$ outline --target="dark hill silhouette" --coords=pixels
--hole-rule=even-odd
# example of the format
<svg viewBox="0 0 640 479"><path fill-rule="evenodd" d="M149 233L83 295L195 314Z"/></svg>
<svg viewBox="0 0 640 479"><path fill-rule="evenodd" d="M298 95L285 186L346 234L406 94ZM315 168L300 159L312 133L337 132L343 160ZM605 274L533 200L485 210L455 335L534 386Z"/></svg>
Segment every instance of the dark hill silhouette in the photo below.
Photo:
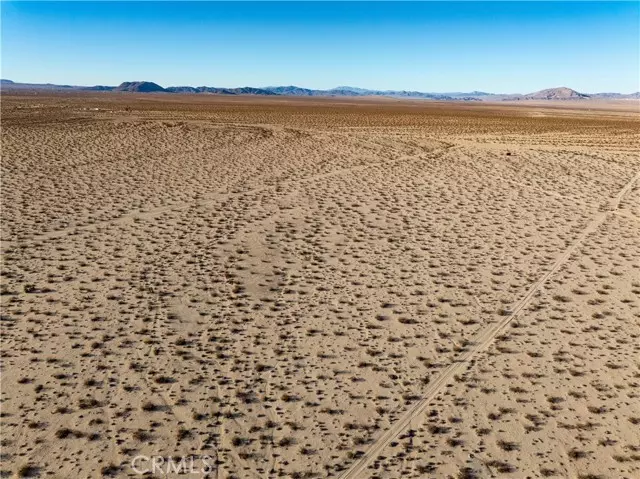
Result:
<svg viewBox="0 0 640 479"><path fill-rule="evenodd" d="M166 90L159 85L153 82L143 81L135 81L133 82L125 82L121 83L118 87L114 88L114 91L119 91L138 92L143 93L158 92L162 92Z"/></svg>

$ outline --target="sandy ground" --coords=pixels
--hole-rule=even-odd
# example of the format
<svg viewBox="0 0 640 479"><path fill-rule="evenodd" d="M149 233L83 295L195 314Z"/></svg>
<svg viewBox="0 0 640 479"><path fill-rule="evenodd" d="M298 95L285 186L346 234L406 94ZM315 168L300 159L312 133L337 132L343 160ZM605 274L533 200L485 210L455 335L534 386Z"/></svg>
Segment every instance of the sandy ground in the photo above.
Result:
<svg viewBox="0 0 640 479"><path fill-rule="evenodd" d="M5 95L2 101L2 477L141 477L131 466L136 456L214 458L215 472L186 475L160 469L143 477L267 478L271 477L432 478L539 477L632 479L640 475L640 119L628 105L599 104L597 108L539 104L519 105L110 94Z"/></svg>

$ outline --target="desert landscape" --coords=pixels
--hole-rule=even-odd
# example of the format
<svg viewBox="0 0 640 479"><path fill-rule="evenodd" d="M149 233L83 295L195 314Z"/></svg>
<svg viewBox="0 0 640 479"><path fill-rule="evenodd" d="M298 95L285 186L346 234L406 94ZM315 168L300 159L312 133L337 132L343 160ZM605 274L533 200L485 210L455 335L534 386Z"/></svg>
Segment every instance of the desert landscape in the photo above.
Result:
<svg viewBox="0 0 640 479"><path fill-rule="evenodd" d="M307 98L15 90L2 94L2 403L2 477L92 478L141 476L134 466L146 467L142 477L279 478L514 478L631 479L640 477L640 120L637 101L442 102L377 98ZM147 458L156 457L214 459L209 471L151 471Z"/></svg>

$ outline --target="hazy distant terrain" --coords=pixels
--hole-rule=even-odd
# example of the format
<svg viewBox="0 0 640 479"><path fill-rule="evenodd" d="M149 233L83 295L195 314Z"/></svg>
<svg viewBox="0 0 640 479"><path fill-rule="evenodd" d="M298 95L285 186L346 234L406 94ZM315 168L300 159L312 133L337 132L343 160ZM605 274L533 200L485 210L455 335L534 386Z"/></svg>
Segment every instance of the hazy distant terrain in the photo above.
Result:
<svg viewBox="0 0 640 479"><path fill-rule="evenodd" d="M131 462L137 456L212 456L220 478L323 477L368 478L483 477L640 478L640 154L640 121L633 109L602 103L600 109L582 108L583 100L544 104L446 103L368 99L143 94L135 90L154 86L127 84L132 93L6 90L2 99L2 270L3 386L2 391L3 477L136 477Z"/></svg>
<svg viewBox="0 0 640 479"><path fill-rule="evenodd" d="M279 95L284 96L319 97L366 97L371 96L412 99L423 99L443 101L506 101L529 100L571 100L594 99L640 99L640 92L628 94L614 93L604 93L586 94L564 87L547 89L527 94L499 94L477 91L440 93L397 90L373 90L346 86L342 86L327 90L308 89L295 86L273 86L260 88L250 87L228 88L200 86L175 86L164 88L155 83L145 81L125 82L117 86L92 86L88 87L80 86L43 84L17 83L9 80L2 80L2 88L6 90L19 89L50 90L103 91L112 91L146 93L156 93L161 92L183 94L252 95L265 96Z"/></svg>

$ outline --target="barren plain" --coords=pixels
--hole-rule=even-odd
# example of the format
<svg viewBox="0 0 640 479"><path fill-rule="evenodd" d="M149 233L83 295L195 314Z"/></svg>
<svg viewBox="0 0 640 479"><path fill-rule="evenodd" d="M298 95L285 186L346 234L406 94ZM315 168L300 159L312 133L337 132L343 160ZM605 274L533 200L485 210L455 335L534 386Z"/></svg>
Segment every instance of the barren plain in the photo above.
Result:
<svg viewBox="0 0 640 479"><path fill-rule="evenodd" d="M2 477L140 477L131 465L135 457L213 457L216 469L201 475L158 470L141 477L290 478L640 478L640 122L637 103L466 104L385 100L293 99L172 95L19 93L2 96Z"/></svg>

